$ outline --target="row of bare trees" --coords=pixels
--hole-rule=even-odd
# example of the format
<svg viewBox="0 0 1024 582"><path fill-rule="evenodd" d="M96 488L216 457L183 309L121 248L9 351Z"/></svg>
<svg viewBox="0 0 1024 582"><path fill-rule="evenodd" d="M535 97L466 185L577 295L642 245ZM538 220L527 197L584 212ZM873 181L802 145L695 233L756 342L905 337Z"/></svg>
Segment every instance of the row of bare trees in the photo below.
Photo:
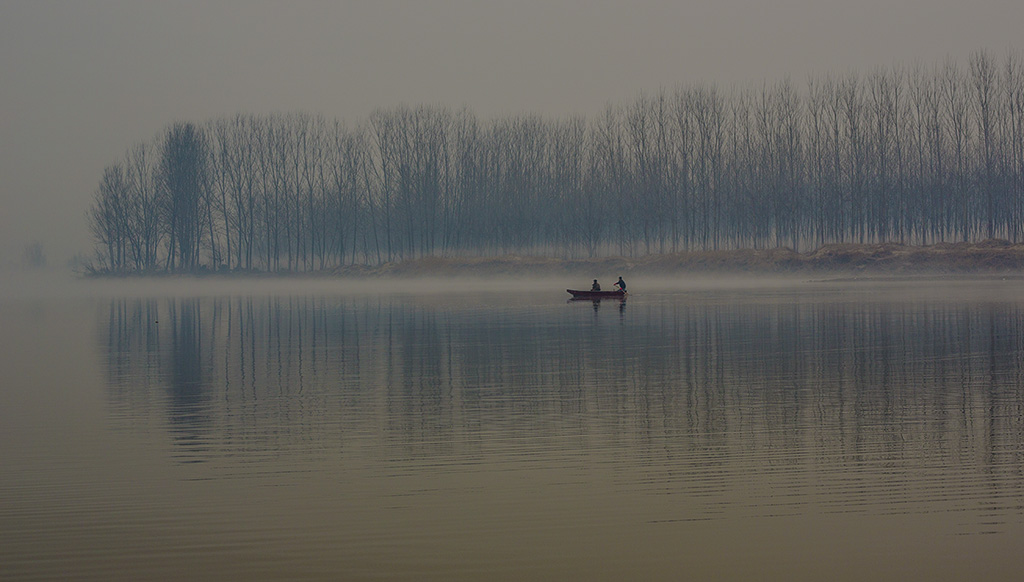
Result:
<svg viewBox="0 0 1024 582"><path fill-rule="evenodd" d="M920 244L988 238L1022 239L1024 218L1024 64L1015 53L1000 59L979 51L965 64L882 68L867 74L813 76L803 88L786 81L730 91L702 85L642 94L631 103L610 106L593 118L548 119L527 114L483 121L469 111L430 107L381 109L356 128L315 115L240 115L203 124L176 123L151 143L138 145L105 170L88 216L102 268L114 272L214 269L309 271L349 264L375 264L432 255L531 253L572 257L748 247L813 247L832 242L899 242Z"/></svg>

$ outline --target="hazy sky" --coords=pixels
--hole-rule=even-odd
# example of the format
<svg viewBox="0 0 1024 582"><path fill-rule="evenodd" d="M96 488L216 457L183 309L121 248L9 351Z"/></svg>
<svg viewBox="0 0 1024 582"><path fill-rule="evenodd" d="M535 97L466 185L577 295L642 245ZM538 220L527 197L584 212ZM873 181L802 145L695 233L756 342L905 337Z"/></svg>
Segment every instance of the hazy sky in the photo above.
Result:
<svg viewBox="0 0 1024 582"><path fill-rule="evenodd" d="M573 0L303 2L299 0L176 1L170 0L0 0L0 265L17 261L26 243L42 240L51 262L62 262L77 251L91 252L84 216L104 167L120 159L129 146L149 139L174 120L200 121L233 114L305 111L361 123L375 107L422 103L467 106L484 117L505 113L594 114L609 102L623 103L645 90L702 82L728 86L790 77L801 84L809 73L864 71L897 63L938 63L948 56L964 62L970 53L983 48L1001 57L1009 50L1024 50L1024 0L714 0L617 2Z"/></svg>

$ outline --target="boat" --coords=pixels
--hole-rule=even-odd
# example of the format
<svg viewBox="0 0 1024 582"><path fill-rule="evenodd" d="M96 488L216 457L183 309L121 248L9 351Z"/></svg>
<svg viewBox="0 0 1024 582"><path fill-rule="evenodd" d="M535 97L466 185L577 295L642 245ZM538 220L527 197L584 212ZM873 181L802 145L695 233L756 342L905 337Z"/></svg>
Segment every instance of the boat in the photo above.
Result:
<svg viewBox="0 0 1024 582"><path fill-rule="evenodd" d="M567 289L567 292L571 294L573 299L593 299L616 298L623 299L627 296L627 292L623 290L600 291L580 290Z"/></svg>

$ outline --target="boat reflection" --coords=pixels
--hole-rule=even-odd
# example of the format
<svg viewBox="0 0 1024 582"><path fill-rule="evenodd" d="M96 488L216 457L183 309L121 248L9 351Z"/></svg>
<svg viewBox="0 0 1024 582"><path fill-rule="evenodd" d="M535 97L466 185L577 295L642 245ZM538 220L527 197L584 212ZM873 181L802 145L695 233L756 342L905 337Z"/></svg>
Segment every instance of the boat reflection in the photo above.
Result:
<svg viewBox="0 0 1024 582"><path fill-rule="evenodd" d="M602 302L611 303L617 303L619 308L620 313L624 313L627 299L628 296L621 296L577 297L572 297L566 301L567 303L572 304L592 303L594 311L598 311Z"/></svg>

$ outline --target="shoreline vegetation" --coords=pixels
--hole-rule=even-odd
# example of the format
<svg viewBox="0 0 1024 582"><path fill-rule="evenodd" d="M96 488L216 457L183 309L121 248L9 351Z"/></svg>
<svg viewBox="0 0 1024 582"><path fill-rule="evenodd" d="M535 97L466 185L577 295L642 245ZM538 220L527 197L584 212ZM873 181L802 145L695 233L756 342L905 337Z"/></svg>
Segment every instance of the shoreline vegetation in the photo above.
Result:
<svg viewBox="0 0 1024 582"><path fill-rule="evenodd" d="M588 259L567 259L522 255L507 255L488 257L426 257L374 266L352 265L309 271L291 272L287 271L201 270L191 273L159 271L127 273L89 272L84 275L91 278L179 277L226 278L395 278L469 276L485 277L578 275L588 277L595 274L620 274L624 276L658 276L714 274L866 276L982 276L1003 275L1024 276L1024 244L997 239L976 242L942 243L923 246L904 245L897 243L863 244L842 243L826 245L802 254L789 248L698 251L646 255L638 257L604 257Z"/></svg>
<svg viewBox="0 0 1024 582"><path fill-rule="evenodd" d="M881 68L871 72L813 76L802 85L787 80L728 90L700 84L648 91L596 114L556 118L524 113L481 118L467 108L432 105L384 107L352 123L311 113L249 114L174 123L105 168L86 216L95 244L94 270L112 272L373 274L587 272L608 269L625 273L719 270L778 272L864 269L966 271L1020 268L1020 262L1004 243L944 247L937 241L1024 241L1024 56L1011 52L1002 58L981 50L962 63ZM569 257L624 256L586 261L526 257L523 253ZM668 250L714 248L742 250L656 254ZM914 250L884 241L929 246Z"/></svg>

